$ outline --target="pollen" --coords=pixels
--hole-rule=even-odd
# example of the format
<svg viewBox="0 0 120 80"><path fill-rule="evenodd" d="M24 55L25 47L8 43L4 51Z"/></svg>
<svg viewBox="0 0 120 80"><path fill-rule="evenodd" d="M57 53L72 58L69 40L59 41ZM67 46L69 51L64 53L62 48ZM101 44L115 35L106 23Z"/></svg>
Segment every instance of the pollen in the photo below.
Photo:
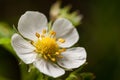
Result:
<svg viewBox="0 0 120 80"><path fill-rule="evenodd" d="M50 34L55 36L56 34L56 32L52 31L50 31Z"/></svg>
<svg viewBox="0 0 120 80"><path fill-rule="evenodd" d="M38 37L39 39L40 35L37 31L35 35L37 36L35 37Z"/></svg>
<svg viewBox="0 0 120 80"><path fill-rule="evenodd" d="M64 43L66 41L64 39L60 38L58 40L59 42Z"/></svg>
<svg viewBox="0 0 120 80"><path fill-rule="evenodd" d="M56 36L55 38L56 32L52 31L48 32L48 36L44 35L47 33L46 30L43 30L41 36L40 34L36 32L36 34L35 34L38 39L39 40L37 40L33 42L32 43L33 47L34 45L36 49L35 52L39 54L37 55L41 55L40 58L42 56L45 60L49 60L53 62L54 62L58 59L56 58L62 58L60 56L62 55L60 54L66 50L64 48L60 48L58 44L57 43ZM66 42L65 41L65 40L61 38L58 40L62 43Z"/></svg>

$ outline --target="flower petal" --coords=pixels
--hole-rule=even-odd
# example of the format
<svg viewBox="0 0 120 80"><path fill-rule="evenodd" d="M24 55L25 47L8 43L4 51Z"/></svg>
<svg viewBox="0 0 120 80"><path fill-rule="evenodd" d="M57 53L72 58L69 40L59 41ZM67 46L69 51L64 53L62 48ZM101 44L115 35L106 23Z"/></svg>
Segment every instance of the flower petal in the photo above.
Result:
<svg viewBox="0 0 120 80"><path fill-rule="evenodd" d="M11 43L13 47L17 54L23 61L24 62L27 64L28 64L32 63L35 59L37 54L34 52L33 52L35 49L30 43L25 40L19 35L15 33L12 37Z"/></svg>
<svg viewBox="0 0 120 80"><path fill-rule="evenodd" d="M41 58L42 59L38 59L38 60L34 62L34 65L39 69L37 70L41 70L39 71L45 74L55 78L60 76L64 74L66 72L64 70L55 64L45 60Z"/></svg>
<svg viewBox="0 0 120 80"><path fill-rule="evenodd" d="M84 48L80 47L77 47L69 49L67 51L62 53L63 58L58 59L58 64L63 67L67 69L70 69L77 68L85 63L86 59L86 52Z"/></svg>
<svg viewBox="0 0 120 80"><path fill-rule="evenodd" d="M36 38L35 33L38 32L38 33L42 32L42 30L47 28L47 19L45 15L41 13L33 11L28 11L20 17L18 24L18 29L21 34L26 38L30 39L31 40L36 40Z"/></svg>
<svg viewBox="0 0 120 80"><path fill-rule="evenodd" d="M53 25L53 29L56 33L56 37L58 38L62 38L65 39L65 42L59 45L62 47L70 47L76 43L78 41L79 37L78 33L76 29L72 24L71 22L66 19L62 18L60 18L56 20Z"/></svg>

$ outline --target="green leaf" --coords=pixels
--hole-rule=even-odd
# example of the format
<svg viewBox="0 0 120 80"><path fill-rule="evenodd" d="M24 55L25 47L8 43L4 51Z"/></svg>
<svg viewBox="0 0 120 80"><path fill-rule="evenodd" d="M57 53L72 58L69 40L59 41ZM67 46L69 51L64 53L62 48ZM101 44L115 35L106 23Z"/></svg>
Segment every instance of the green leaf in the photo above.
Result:
<svg viewBox="0 0 120 80"><path fill-rule="evenodd" d="M11 39L9 38L0 38L0 45L4 48L10 52L15 56L16 56L16 55L11 45Z"/></svg>
<svg viewBox="0 0 120 80"><path fill-rule="evenodd" d="M67 80L78 80L78 77L74 74L70 74L68 78L65 79Z"/></svg>
<svg viewBox="0 0 120 80"><path fill-rule="evenodd" d="M81 80L94 80L95 78L94 74L89 72L85 72L80 74Z"/></svg>
<svg viewBox="0 0 120 80"><path fill-rule="evenodd" d="M14 32L13 29L12 30L8 24L4 22L0 22L0 38L3 37L11 37L11 36L13 33Z"/></svg>
<svg viewBox="0 0 120 80"><path fill-rule="evenodd" d="M0 45L3 44L9 44L10 42L10 38L0 38Z"/></svg>
<svg viewBox="0 0 120 80"><path fill-rule="evenodd" d="M85 63L80 67L74 71L70 73L68 77L67 76L66 80L78 80L79 78L79 74L85 65L87 65L87 62Z"/></svg>

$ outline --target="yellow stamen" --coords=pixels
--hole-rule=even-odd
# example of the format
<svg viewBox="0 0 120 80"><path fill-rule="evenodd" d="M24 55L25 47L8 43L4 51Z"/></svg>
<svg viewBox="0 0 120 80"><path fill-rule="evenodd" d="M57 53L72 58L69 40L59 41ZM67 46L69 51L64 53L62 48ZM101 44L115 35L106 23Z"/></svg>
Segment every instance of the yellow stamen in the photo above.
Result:
<svg viewBox="0 0 120 80"><path fill-rule="evenodd" d="M48 59L46 55L43 55L43 57L47 60Z"/></svg>
<svg viewBox="0 0 120 80"><path fill-rule="evenodd" d="M59 52L54 53L57 55L58 55L61 53Z"/></svg>
<svg viewBox="0 0 120 80"><path fill-rule="evenodd" d="M50 31L50 34L54 36L56 35L56 32L52 31Z"/></svg>
<svg viewBox="0 0 120 80"><path fill-rule="evenodd" d="M30 41L30 42L33 46L34 42L34 41Z"/></svg>
<svg viewBox="0 0 120 80"><path fill-rule="evenodd" d="M61 48L63 49L59 49L59 52L63 52L66 51L66 48Z"/></svg>
<svg viewBox="0 0 120 80"><path fill-rule="evenodd" d="M42 38L44 38L46 36L42 34L41 37Z"/></svg>
<svg viewBox="0 0 120 80"><path fill-rule="evenodd" d="M35 33L36 37L38 37L39 39L40 35L38 32L37 32Z"/></svg>
<svg viewBox="0 0 120 80"><path fill-rule="evenodd" d="M56 60L55 58L51 58L51 59L54 63Z"/></svg>
<svg viewBox="0 0 120 80"><path fill-rule="evenodd" d="M48 52L47 56L50 58L51 58L50 54Z"/></svg>
<svg viewBox="0 0 120 80"><path fill-rule="evenodd" d="M56 59L51 57L53 56L49 54L46 55L48 56L50 60L55 61Z"/></svg>
<svg viewBox="0 0 120 80"><path fill-rule="evenodd" d="M46 33L46 29L44 29L43 31L42 29L42 34L45 34Z"/></svg>
<svg viewBox="0 0 120 80"><path fill-rule="evenodd" d="M64 39L60 38L58 40L59 42L64 43L66 41Z"/></svg>
<svg viewBox="0 0 120 80"><path fill-rule="evenodd" d="M54 38L46 37L42 38L42 39L37 41L34 45L36 47L37 51L41 52L43 54L48 54L48 53L52 54L56 52L56 50L57 52L59 48Z"/></svg>
<svg viewBox="0 0 120 80"><path fill-rule="evenodd" d="M64 57L60 55L57 57L62 58Z"/></svg>
<svg viewBox="0 0 120 80"><path fill-rule="evenodd" d="M57 43L58 40L59 42L64 43L65 41L65 40L61 38L60 37L57 41L55 36L56 34L57 33L52 30L47 34L49 35L46 35L46 30L44 30L46 29L42 30L42 34L40 34L37 32L35 33L37 34L35 34L38 39L37 41L31 41L31 44L37 49L33 50L37 53L38 53L38 57L43 57L45 60L49 60L53 62L56 62L57 57L58 58L62 58L61 53L65 51L67 49L61 48L60 49Z"/></svg>

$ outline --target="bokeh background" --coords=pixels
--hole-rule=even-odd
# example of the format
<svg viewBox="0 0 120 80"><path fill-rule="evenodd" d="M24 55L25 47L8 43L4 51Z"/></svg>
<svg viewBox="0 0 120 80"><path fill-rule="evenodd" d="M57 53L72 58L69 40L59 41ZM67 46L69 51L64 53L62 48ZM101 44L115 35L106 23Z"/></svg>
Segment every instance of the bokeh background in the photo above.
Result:
<svg viewBox="0 0 120 80"><path fill-rule="evenodd" d="M79 10L81 11L79 12L83 15L82 24L79 26L77 28L79 32L80 38L79 42L79 46L85 47L85 48L87 52L87 59L88 65L85 66L84 69L85 72L92 72L96 76L95 80L120 80L120 1L118 0L62 0L62 6L64 6L70 4L72 5L72 10L70 11ZM0 0L0 25L9 26L12 28L13 24L16 26L20 17L24 12L29 10L34 11L39 11L43 13L48 17L49 17L49 12L51 5L57 0ZM6 50L1 44L0 47L0 80L20 80L21 75L20 72L19 63L14 55L12 55L10 51ZM5 33L7 32L2 29L0 31L4 31Z"/></svg>

